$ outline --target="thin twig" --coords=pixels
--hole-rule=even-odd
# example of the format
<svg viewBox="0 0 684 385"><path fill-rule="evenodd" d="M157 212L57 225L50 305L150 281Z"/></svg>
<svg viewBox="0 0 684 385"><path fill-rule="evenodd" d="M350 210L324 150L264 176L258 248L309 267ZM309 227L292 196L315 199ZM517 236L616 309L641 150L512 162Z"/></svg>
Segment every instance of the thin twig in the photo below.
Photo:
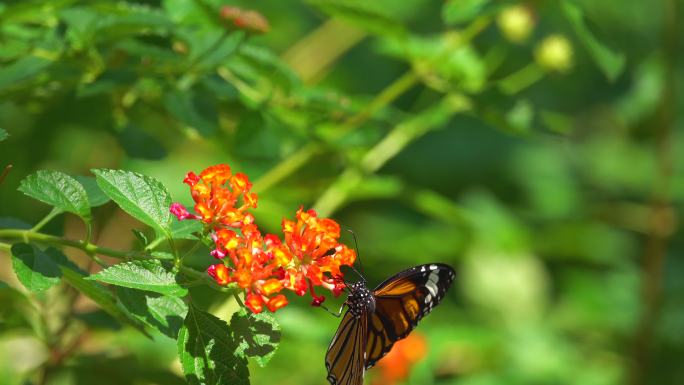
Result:
<svg viewBox="0 0 684 385"><path fill-rule="evenodd" d="M663 273L669 238L673 232L674 212L671 206L670 194L672 171L672 154L671 135L676 119L676 80L677 54L679 49L678 16L678 2L674 0L665 0L665 21L663 39L665 78L664 87L655 125L656 129L656 152L658 168L650 201L651 213L650 226L642 261L642 311L634 340L630 378L632 385L640 385L646 383L646 373L650 364L653 334L660 315L662 297Z"/></svg>

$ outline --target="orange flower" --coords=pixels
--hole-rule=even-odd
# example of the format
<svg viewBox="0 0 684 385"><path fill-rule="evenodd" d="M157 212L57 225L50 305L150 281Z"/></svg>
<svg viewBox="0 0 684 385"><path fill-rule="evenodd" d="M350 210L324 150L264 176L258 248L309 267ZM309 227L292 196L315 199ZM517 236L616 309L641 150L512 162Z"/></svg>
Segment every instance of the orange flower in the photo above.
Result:
<svg viewBox="0 0 684 385"><path fill-rule="evenodd" d="M427 344L426 340L421 334L414 331L413 333L409 334L407 338L397 341L388 354L382 360L378 361L376 374L373 379L372 384L376 385L392 385L403 381L408 378L410 372L414 365L425 357L427 350Z"/></svg>
<svg viewBox="0 0 684 385"><path fill-rule="evenodd" d="M194 210L198 215L189 214L181 204L174 203L171 208L172 213L177 216L179 220L186 219L200 219L209 227L214 230L224 227L241 227L245 220L253 220L246 211L250 208L256 208L258 200L256 194L250 192L252 185L245 174L239 173L232 175L230 167L224 164L220 164L204 169L199 176L190 171L182 181L190 186L192 198L195 202Z"/></svg>
<svg viewBox="0 0 684 385"><path fill-rule="evenodd" d="M213 265L210 265L206 272L217 281L216 282L221 285L227 285L230 281L229 270L225 265L221 264L217 264Z"/></svg>
<svg viewBox="0 0 684 385"><path fill-rule="evenodd" d="M301 207L296 214L296 221L283 220L282 227L285 238L285 244L274 245L273 251L274 257L285 270L284 286L299 295L304 295L308 289L313 298L312 305L318 306L325 300L325 296L317 296L314 290L314 286L321 286L332 291L335 296L339 295L345 286L341 279L343 275L340 269L342 265L352 266L356 257L356 253L345 245L339 243L340 227L335 221L325 218L319 218L314 210L305 211Z"/></svg>
<svg viewBox="0 0 684 385"><path fill-rule="evenodd" d="M289 300L280 291L288 289L301 296L309 291L313 299L312 305L319 306L326 298L315 294L314 287L321 286L331 291L337 297L344 288L341 265L353 266L356 256L355 252L339 242L340 227L334 220L318 217L315 211L299 209L294 221L283 220L282 225L284 241L272 234L262 235L257 226L253 215L246 210L257 207L257 195L251 192L252 185L245 173L232 174L230 167L224 163L204 169L199 175L189 171L183 181L189 186L195 204L194 209L197 215L189 213L182 205L174 202L169 209L179 220L188 219L202 220L215 246L210 254L222 262L209 266L207 273L220 285L233 284L245 291L245 304L254 314L263 311L264 307L273 312L287 305Z"/></svg>
<svg viewBox="0 0 684 385"><path fill-rule="evenodd" d="M265 305L272 312L288 304L286 297L277 294L283 289L284 285L275 270L279 268L274 261L271 253L263 249L266 243L256 225L252 223L243 225L240 235L229 229L219 229L211 236L217 247L210 253L218 258L230 257L224 260L224 264L218 264L208 272L219 284L224 285L232 283L245 290L245 305L255 313L261 312ZM225 268L227 279L219 275ZM226 262L230 262L230 266L225 266Z"/></svg>

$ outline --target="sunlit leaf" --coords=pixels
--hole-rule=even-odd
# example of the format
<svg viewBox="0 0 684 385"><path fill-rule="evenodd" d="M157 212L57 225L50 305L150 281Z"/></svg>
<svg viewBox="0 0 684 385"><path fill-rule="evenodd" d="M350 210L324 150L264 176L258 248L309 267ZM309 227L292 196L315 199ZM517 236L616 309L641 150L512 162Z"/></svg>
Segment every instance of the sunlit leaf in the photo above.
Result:
<svg viewBox="0 0 684 385"><path fill-rule="evenodd" d="M259 366L265 367L277 350L280 340L280 327L275 318L268 314L263 313L255 314L254 314L243 309L233 314L230 323L236 341L239 345L235 351L236 355L243 355L249 357L253 357Z"/></svg>
<svg viewBox="0 0 684 385"><path fill-rule="evenodd" d="M102 205L110 201L110 198L106 195L105 195L97 184L95 177L77 175L73 177L84 187L84 188L88 198L88 202L91 207L97 207Z"/></svg>
<svg viewBox="0 0 684 385"><path fill-rule="evenodd" d="M164 185L156 179L136 173L119 170L96 169L91 171L96 175L97 183L104 193L119 205L126 212L140 221L165 233L169 233L171 215L169 209L171 202L170 196Z"/></svg>
<svg viewBox="0 0 684 385"><path fill-rule="evenodd" d="M54 206L58 209L76 214L88 222L91 216L87 193L83 186L75 179L63 173L57 171L41 170L23 179L18 190L33 198Z"/></svg>
<svg viewBox="0 0 684 385"><path fill-rule="evenodd" d="M134 261L121 263L113 265L86 279L95 280L114 285L137 289L150 291L166 295L177 296L185 296L188 290L177 284L175 275L156 261L151 260L147 261Z"/></svg>
<svg viewBox="0 0 684 385"><path fill-rule="evenodd" d="M191 304L183 325L178 335L178 352L182 368L188 382L192 385L206 384L219 385L249 385L249 374L246 358L236 353L239 345L234 338L232 331L225 322L214 316L198 309Z"/></svg>
<svg viewBox="0 0 684 385"><path fill-rule="evenodd" d="M49 248L44 251L57 263L62 274L63 280L68 284L96 303L99 307L118 321L144 332L143 326L129 314L125 310L117 301L115 297L104 287L97 282L86 280L85 275L86 273L70 260L59 250L53 248Z"/></svg>
<svg viewBox="0 0 684 385"><path fill-rule="evenodd" d="M176 339L180 328L186 316L188 308L184 301L178 297L161 295L157 293L153 293L140 290L124 288L118 288L117 292L122 303L128 310L128 311L147 325L157 330L171 338Z"/></svg>
<svg viewBox="0 0 684 385"><path fill-rule="evenodd" d="M55 285L59 282L62 275L58 265L46 254L35 246L24 243L13 244L11 249L12 255L12 266L15 273L20 282L28 289L34 292L40 292L46 290Z"/></svg>

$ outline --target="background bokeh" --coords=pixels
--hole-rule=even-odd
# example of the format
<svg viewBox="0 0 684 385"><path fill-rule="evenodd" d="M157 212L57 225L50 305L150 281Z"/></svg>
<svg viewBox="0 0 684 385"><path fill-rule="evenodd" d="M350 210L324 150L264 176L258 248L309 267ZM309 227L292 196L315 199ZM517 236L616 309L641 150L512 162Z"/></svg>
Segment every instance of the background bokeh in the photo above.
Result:
<svg viewBox="0 0 684 385"><path fill-rule="evenodd" d="M678 225L684 198L684 110L681 95L684 85L682 4L677 0L528 1L472 0L330 0L288 1L154 0L144 1L0 1L0 125L10 136L0 143L0 167L14 166L0 185L0 215L3 227L37 223L50 210L16 191L20 179L41 168L88 176L91 167L139 171L163 181L177 201L191 202L182 178L186 172L222 162L249 175L261 200L255 217L265 231L276 232L283 217L292 217L300 205L314 208L357 233L363 269L371 286L402 269L421 263L446 262L458 269L458 279L445 301L416 329L425 342L425 353L400 383L477 385L522 384L683 384L684 376L684 237ZM183 384L175 358L176 342L159 335L153 340L104 318L86 300L76 299L74 316L84 336L42 384ZM252 384L324 384L323 354L339 320L293 296L289 306L275 314L283 330L279 349L266 369L250 365ZM0 287L0 384L29 384L49 356L32 326L32 311L13 301L10 288ZM96 210L96 243L125 250L137 242L129 228L145 229L110 203ZM207 287L192 289L193 301L226 319L235 305ZM84 231L76 218L66 215L49 222L45 231L76 238ZM19 291L5 252L0 262L0 278ZM60 313L62 299L59 291L48 293L46 312ZM201 270L212 261L206 250L199 250L191 263ZM370 382L393 383L378 370L369 371ZM237 21L223 6L243 7ZM262 14L271 28L264 34L265 22L247 8Z"/></svg>

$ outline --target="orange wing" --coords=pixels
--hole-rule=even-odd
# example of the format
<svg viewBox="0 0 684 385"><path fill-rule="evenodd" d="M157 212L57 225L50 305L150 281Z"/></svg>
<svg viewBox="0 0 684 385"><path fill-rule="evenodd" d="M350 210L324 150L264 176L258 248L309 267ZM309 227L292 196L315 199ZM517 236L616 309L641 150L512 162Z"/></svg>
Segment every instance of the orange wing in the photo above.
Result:
<svg viewBox="0 0 684 385"><path fill-rule="evenodd" d="M367 317L364 315L357 319L348 310L342 320L334 337L330 344L326 355L325 362L328 373L328 381L333 385L363 385L363 380L365 372L364 363L364 347L366 343Z"/></svg>

